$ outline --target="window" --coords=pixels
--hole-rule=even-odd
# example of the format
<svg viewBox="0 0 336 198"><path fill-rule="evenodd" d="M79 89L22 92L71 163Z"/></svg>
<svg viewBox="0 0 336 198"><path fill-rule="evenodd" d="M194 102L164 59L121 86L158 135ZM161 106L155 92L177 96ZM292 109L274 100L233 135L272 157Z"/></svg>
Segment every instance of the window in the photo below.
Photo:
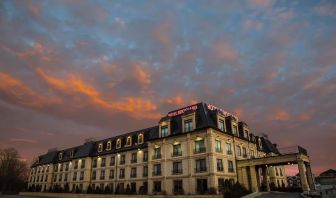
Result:
<svg viewBox="0 0 336 198"><path fill-rule="evenodd" d="M99 143L98 148L98 152L102 152L103 150L103 144L101 143Z"/></svg>
<svg viewBox="0 0 336 198"><path fill-rule="evenodd" d="M77 172L74 172L73 175L73 181L76 181L77 179Z"/></svg>
<svg viewBox="0 0 336 198"><path fill-rule="evenodd" d="M73 158L74 154L74 150L71 150L70 153L70 158Z"/></svg>
<svg viewBox="0 0 336 198"><path fill-rule="evenodd" d="M60 170L62 173L63 169L63 164L61 164L60 166ZM42 172L43 174L43 170L42 168Z"/></svg>
<svg viewBox="0 0 336 198"><path fill-rule="evenodd" d="M279 176L278 169L275 167L276 176Z"/></svg>
<svg viewBox="0 0 336 198"><path fill-rule="evenodd" d="M59 177L59 182L63 181L62 180L62 174L60 174ZM43 177L43 175L41 178L42 181Z"/></svg>
<svg viewBox="0 0 336 198"><path fill-rule="evenodd" d="M184 132L187 132L192 131L193 127L193 123L192 119L187 119L189 120L185 120L184 123Z"/></svg>
<svg viewBox="0 0 336 198"><path fill-rule="evenodd" d="M196 165L195 172L202 172L206 171L206 160L204 159L200 159L196 160Z"/></svg>
<svg viewBox="0 0 336 198"><path fill-rule="evenodd" d="M81 169L85 168L85 161L84 158L81 162Z"/></svg>
<svg viewBox="0 0 336 198"><path fill-rule="evenodd" d="M225 180L222 178L218 178L218 188L221 193L224 189L225 185Z"/></svg>
<svg viewBox="0 0 336 198"><path fill-rule="evenodd" d="M234 173L233 161L229 160L228 161L228 172L232 173L233 171Z"/></svg>
<svg viewBox="0 0 336 198"><path fill-rule="evenodd" d="M136 178L137 176L137 174L136 167L135 167L131 168L130 178L131 177L132 178Z"/></svg>
<svg viewBox="0 0 336 198"><path fill-rule="evenodd" d="M161 175L161 164L154 164L153 167L153 176L157 176Z"/></svg>
<svg viewBox="0 0 336 198"><path fill-rule="evenodd" d="M109 150L107 151L111 150L111 141L108 141L107 143L106 150Z"/></svg>
<svg viewBox="0 0 336 198"><path fill-rule="evenodd" d="M173 151L172 155L173 157L178 156L182 156L181 144L180 143L178 144L173 145Z"/></svg>
<svg viewBox="0 0 336 198"><path fill-rule="evenodd" d="M244 130L244 138L248 139L248 130Z"/></svg>
<svg viewBox="0 0 336 198"><path fill-rule="evenodd" d="M251 158L254 158L255 157L254 150L252 150L251 148L250 153Z"/></svg>
<svg viewBox="0 0 336 198"><path fill-rule="evenodd" d="M106 163L106 158L101 158L101 167L105 167Z"/></svg>
<svg viewBox="0 0 336 198"><path fill-rule="evenodd" d="M200 140L196 140L195 143L195 148L194 153L202 153L206 151L205 146L204 139Z"/></svg>
<svg viewBox="0 0 336 198"><path fill-rule="evenodd" d="M217 159L217 171L224 171L223 162L223 160L221 159Z"/></svg>
<svg viewBox="0 0 336 198"><path fill-rule="evenodd" d="M161 126L161 137L165 137L168 136L168 125L163 125L165 126Z"/></svg>
<svg viewBox="0 0 336 198"><path fill-rule="evenodd" d="M126 144L125 147L131 146L132 144L132 140L131 136L128 136L126 140Z"/></svg>
<svg viewBox="0 0 336 198"><path fill-rule="evenodd" d="M182 166L182 161L177 161L173 162L173 169L172 174L174 175L178 174L182 174L183 171Z"/></svg>
<svg viewBox="0 0 336 198"><path fill-rule="evenodd" d="M161 192L161 181L154 181L153 184L154 188L153 191L156 192Z"/></svg>
<svg viewBox="0 0 336 198"><path fill-rule="evenodd" d="M60 154L59 152L59 160L62 160L63 155L62 151Z"/></svg>
<svg viewBox="0 0 336 198"><path fill-rule="evenodd" d="M143 177L147 177L148 175L148 166L146 165L144 166L143 167Z"/></svg>
<svg viewBox="0 0 336 198"><path fill-rule="evenodd" d="M114 179L114 170L112 168L109 173L109 179Z"/></svg>
<svg viewBox="0 0 336 198"><path fill-rule="evenodd" d="M123 179L124 177L125 179L125 169L120 169L119 178Z"/></svg>
<svg viewBox="0 0 336 198"><path fill-rule="evenodd" d="M131 156L131 163L136 163L137 161L137 153L135 152L136 153L132 153Z"/></svg>
<svg viewBox="0 0 336 198"><path fill-rule="evenodd" d="M216 140L215 143L215 148L216 152L221 153L222 151L221 141L220 140Z"/></svg>
<svg viewBox="0 0 336 198"><path fill-rule="evenodd" d="M65 174L64 181L65 182L69 181L68 180L68 174Z"/></svg>
<svg viewBox="0 0 336 198"><path fill-rule="evenodd" d="M281 168L279 168L280 172L280 176L283 176L283 173Z"/></svg>
<svg viewBox="0 0 336 198"><path fill-rule="evenodd" d="M138 135L138 144L143 144L144 140L144 135L142 133Z"/></svg>
<svg viewBox="0 0 336 198"><path fill-rule="evenodd" d="M226 150L228 155L231 155L232 154L232 150L231 143L226 143Z"/></svg>
<svg viewBox="0 0 336 198"><path fill-rule="evenodd" d="M223 119L219 119L218 124L219 126L218 127L221 131L225 131L225 123Z"/></svg>
<svg viewBox="0 0 336 198"><path fill-rule="evenodd" d="M161 148L159 147L155 148L154 149L154 154L153 159L160 159L161 157Z"/></svg>
<svg viewBox="0 0 336 198"><path fill-rule="evenodd" d="M78 160L76 160L74 164L74 169L77 169L78 167Z"/></svg>
<svg viewBox="0 0 336 198"><path fill-rule="evenodd" d="M69 163L66 163L65 166L65 171L68 171L69 169Z"/></svg>
<svg viewBox="0 0 336 198"><path fill-rule="evenodd" d="M131 184L131 193L136 193L136 184L137 183L133 182Z"/></svg>
<svg viewBox="0 0 336 198"><path fill-rule="evenodd" d="M242 147L243 155L244 158L248 157L247 156L247 151L245 147Z"/></svg>
<svg viewBox="0 0 336 198"><path fill-rule="evenodd" d="M105 170L101 170L100 175L100 180L104 180L105 178Z"/></svg>
<svg viewBox="0 0 336 198"><path fill-rule="evenodd" d="M241 147L238 145L237 144L236 149L237 156L241 156L242 155L241 151Z"/></svg>
<svg viewBox="0 0 336 198"><path fill-rule="evenodd" d="M123 164L125 164L125 154L121 154L123 155L120 155L120 162L121 166Z"/></svg>
<svg viewBox="0 0 336 198"><path fill-rule="evenodd" d="M97 167L97 159L94 159L93 162L92 167L95 168Z"/></svg>
<svg viewBox="0 0 336 198"><path fill-rule="evenodd" d="M238 133L238 126L235 124L233 124L232 127L232 133L235 135L239 134Z"/></svg>
<svg viewBox="0 0 336 198"><path fill-rule="evenodd" d="M48 175L46 175L45 177L45 181L46 183L48 179Z"/></svg>
<svg viewBox="0 0 336 198"><path fill-rule="evenodd" d="M174 180L173 183L173 190L174 194L183 194L184 190L183 192L183 184L182 180Z"/></svg>
<svg viewBox="0 0 336 198"><path fill-rule="evenodd" d="M121 138L117 139L116 144L116 149L122 148L121 147L121 139L119 139Z"/></svg>
<svg viewBox="0 0 336 198"><path fill-rule="evenodd" d="M84 171L80 172L80 180L83 180L84 178Z"/></svg>
<svg viewBox="0 0 336 198"><path fill-rule="evenodd" d="M143 159L144 163L146 161L148 161L148 151L144 151L143 154Z"/></svg>
<svg viewBox="0 0 336 198"><path fill-rule="evenodd" d="M110 166L114 166L115 164L115 157L113 155L110 159Z"/></svg>

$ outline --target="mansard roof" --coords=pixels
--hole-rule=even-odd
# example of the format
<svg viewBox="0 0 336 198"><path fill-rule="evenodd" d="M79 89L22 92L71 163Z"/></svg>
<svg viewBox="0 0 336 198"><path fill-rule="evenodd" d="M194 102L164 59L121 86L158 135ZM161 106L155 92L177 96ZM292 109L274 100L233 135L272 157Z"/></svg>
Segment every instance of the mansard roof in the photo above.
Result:
<svg viewBox="0 0 336 198"><path fill-rule="evenodd" d="M33 166L51 163L55 163L67 161L88 156L95 156L132 150L146 148L147 146L147 141L154 140L159 138L159 125L123 134L97 141L87 142L82 145L58 151L47 152L47 154L39 156L39 161L35 162ZM172 111L158 121L160 122L166 121L170 121L170 136L174 136L182 134L183 120L183 116L194 113L196 122L195 130L199 130L209 128L213 128L218 130L217 115L221 115L225 118L225 122L229 121L229 122L233 121L238 123L238 118L222 109L206 103L201 102L196 104ZM263 145L263 150L267 153L271 152L275 153L279 153L275 146L267 139L263 139L262 143ZM137 138L140 133L144 133L144 143L139 145L137 143ZM132 136L132 142L131 146L125 147L127 136ZM226 133L233 135L232 132L231 124L226 124ZM121 148L116 149L116 142L119 137L121 140ZM111 141L111 150L106 150L107 141ZM103 142L103 147L102 152L98 152L98 145ZM239 121L239 126L248 126L245 122ZM248 141L252 141L254 136L251 132ZM60 161L58 156L62 151L62 158ZM70 156L70 152L74 152L72 157Z"/></svg>

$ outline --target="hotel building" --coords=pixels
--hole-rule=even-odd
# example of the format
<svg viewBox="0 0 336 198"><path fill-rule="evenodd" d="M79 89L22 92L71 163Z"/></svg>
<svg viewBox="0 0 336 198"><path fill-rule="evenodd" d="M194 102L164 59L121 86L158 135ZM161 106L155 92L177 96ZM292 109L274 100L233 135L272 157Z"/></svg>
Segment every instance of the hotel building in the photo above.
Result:
<svg viewBox="0 0 336 198"><path fill-rule="evenodd" d="M270 142L266 137L253 135L245 122L239 121L237 117L221 109L207 103L200 103L170 112L164 117L160 119L157 126L143 129L97 141L89 140L82 145L62 150L49 150L46 154L39 156L37 161L32 165L27 188L33 188L39 191L48 191L56 188L74 192L83 192L100 190L111 193L121 194L126 193L149 194L196 194L219 193L226 183L233 183L238 181L252 191L259 191L265 181L279 187L288 185L283 165L269 166L265 169L237 167L239 161L246 163L250 160L255 159L281 155L275 145ZM248 175L253 173L252 179Z"/></svg>

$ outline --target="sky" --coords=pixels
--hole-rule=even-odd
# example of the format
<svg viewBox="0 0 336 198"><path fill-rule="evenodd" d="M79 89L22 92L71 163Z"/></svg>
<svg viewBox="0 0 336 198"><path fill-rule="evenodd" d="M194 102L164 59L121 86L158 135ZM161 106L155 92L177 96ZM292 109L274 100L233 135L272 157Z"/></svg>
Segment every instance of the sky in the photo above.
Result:
<svg viewBox="0 0 336 198"><path fill-rule="evenodd" d="M157 125L160 118L172 110L201 101L212 104L233 113L248 124L251 132L258 134L264 133L281 148L299 145L307 149L312 163L313 172L317 174L329 168L336 168L336 157L332 153L336 151L336 48L336 2L308 0L294 1L253 0L239 1L200 1L196 0L184 1L137 1L86 1L82 0L34 1L2 0L0 4L0 148L13 147L17 148L22 157L28 161L54 147L66 148L82 144L86 138L94 137L98 140L139 129Z"/></svg>

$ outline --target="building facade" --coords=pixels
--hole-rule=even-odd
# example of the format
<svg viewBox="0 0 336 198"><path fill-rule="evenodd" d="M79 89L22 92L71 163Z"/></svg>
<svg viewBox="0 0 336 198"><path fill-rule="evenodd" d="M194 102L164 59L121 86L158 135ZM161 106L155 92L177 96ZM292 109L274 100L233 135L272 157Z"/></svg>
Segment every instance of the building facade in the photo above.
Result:
<svg viewBox="0 0 336 198"><path fill-rule="evenodd" d="M225 183L233 183L244 180L236 169L236 162L240 160L258 158L280 154L275 145L266 138L261 136L257 136L250 132L248 125L244 121L239 121L237 117L221 109L207 103L200 103L170 112L160 120L157 126L152 127L97 141L87 141L82 145L62 150L49 150L46 154L39 156L37 161L32 166L27 188L33 188L39 191L48 191L52 189L61 189L68 192L85 192L98 190L118 194L128 193L147 194L196 194L219 193L223 187ZM287 185L284 166L268 167L267 175L268 179L278 187Z"/></svg>

